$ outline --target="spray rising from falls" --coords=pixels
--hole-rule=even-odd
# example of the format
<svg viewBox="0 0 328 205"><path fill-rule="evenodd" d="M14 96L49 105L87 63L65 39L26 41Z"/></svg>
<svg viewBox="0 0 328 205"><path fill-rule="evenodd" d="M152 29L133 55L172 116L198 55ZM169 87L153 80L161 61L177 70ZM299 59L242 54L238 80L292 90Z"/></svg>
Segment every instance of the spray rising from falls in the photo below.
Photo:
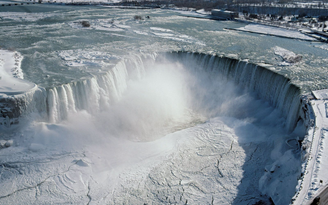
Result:
<svg viewBox="0 0 328 205"><path fill-rule="evenodd" d="M69 112L75 112L78 110L86 110L90 113L93 114L109 107L113 102L117 102L121 97L122 93L126 90L127 85L128 75L126 67L124 63L120 62L110 71L104 74L95 76L91 78L67 84L52 88L48 90L48 98L47 96L49 121L53 123L59 122L66 119Z"/></svg>
<svg viewBox="0 0 328 205"><path fill-rule="evenodd" d="M25 100L26 108L23 118L34 122L24 127L14 138L17 148L13 146L14 154L10 153L2 164L17 163L21 157L27 159L23 167L29 173L8 172L6 178L1 181L5 188L0 190L0 200L13 200L11 196L25 196L21 183L13 183L13 179L27 178L35 184L56 190L57 199L63 200L70 193L70 202L84 203L85 192L90 194L86 199L100 202L106 196L106 204L122 204L128 200L129 204L138 204L147 200L151 203L157 204L165 202L170 203L174 200L164 196L173 192L179 202L210 204L209 199L224 203L238 202L252 198L253 205L259 197L267 195L278 204L286 204L294 194L300 164L297 158L297 137L302 135L297 129L293 130L298 121L299 97L299 89L282 76L267 69L256 65L232 59L196 53L175 52L155 55L139 55L120 62L107 72L74 82L47 89L38 89ZM200 184L205 189L195 189L188 183L180 182L187 178ZM49 198L45 190L39 203L47 203ZM262 171L268 167L271 171L278 163L280 168L275 173ZM153 183L164 179L166 184L180 183L174 186L167 187L159 183ZM259 188L253 183L240 183L245 180L259 181ZM34 121L35 113L40 113L39 123ZM255 197L250 197L244 190L251 190ZM142 193L134 202L133 193ZM39 178L39 172L45 172L47 177ZM285 144L286 139L296 144L292 146ZM35 201L34 192L31 188L32 195L31 202ZM162 194L157 190L171 190ZM136 192L132 192L133 186L138 187ZM288 179L288 187L282 182ZM227 189L222 192L222 183ZM221 192L213 194L217 189ZM58 156L55 162L53 156ZM115 193L116 197L109 193Z"/></svg>
<svg viewBox="0 0 328 205"><path fill-rule="evenodd" d="M47 120L52 123L57 123L67 119L69 114L84 110L93 115L104 112L116 119L110 119L111 125L130 130L132 132L139 132L145 134L145 131L139 131L131 129L134 119L140 122L147 121L141 126L143 130L152 129L162 129L162 127L175 125L179 130L213 117L222 115L235 117L232 110L238 110L238 114L252 111L248 108L238 105L238 101L246 100L240 98L246 93L254 93L263 101L280 110L285 119L285 124L288 130L293 130L298 120L300 90L286 78L261 66L233 59L197 53L174 52L159 55L139 55L120 62L108 72L75 82L48 89L44 95L35 95L33 99L28 100L25 104L30 104L37 110L47 110L48 115ZM131 120L122 120L131 114L136 117ZM126 111L118 113L117 109ZM32 112L29 107L28 113ZM129 105L131 109L127 112Z"/></svg>
<svg viewBox="0 0 328 205"><path fill-rule="evenodd" d="M196 67L195 69L203 70L206 72L211 72L215 75L221 75L229 81L234 83L241 89L245 88L250 91L254 91L261 99L270 103L274 107L279 109L286 119L286 126L288 130L292 130L295 126L299 117L300 101L300 89L296 86L290 83L289 79L266 68L253 64L233 59L197 53L176 52L169 55L176 60L185 64L189 67Z"/></svg>

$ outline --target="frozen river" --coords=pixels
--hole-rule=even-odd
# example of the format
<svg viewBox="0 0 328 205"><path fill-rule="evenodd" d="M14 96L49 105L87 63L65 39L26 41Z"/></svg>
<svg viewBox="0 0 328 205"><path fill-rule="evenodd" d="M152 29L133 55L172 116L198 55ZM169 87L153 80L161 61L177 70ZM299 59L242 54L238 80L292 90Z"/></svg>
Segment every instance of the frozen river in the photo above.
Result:
<svg viewBox="0 0 328 205"><path fill-rule="evenodd" d="M244 30L252 27L244 23L235 21L215 21L204 18L194 18L196 13L158 9L131 10L97 6L69 6L44 4L0 8L0 48L15 51L16 67L13 74L28 81L27 94L13 97L11 101L1 101L3 121L0 139L10 142L11 146L0 150L0 204L7 204L183 204L250 204L261 203L289 204L296 191L301 173L301 151L299 142L307 132L298 118L299 95L314 90L327 88L327 72L328 68L327 45L298 34L296 39L248 33L232 29ZM18 121L7 119L4 111L15 110L22 115ZM2 98L14 96L7 89L1 81ZM279 35L293 36L295 32L279 30ZM91 26L83 28L82 21L87 21ZM4 122L14 122L12 126L5 126Z"/></svg>

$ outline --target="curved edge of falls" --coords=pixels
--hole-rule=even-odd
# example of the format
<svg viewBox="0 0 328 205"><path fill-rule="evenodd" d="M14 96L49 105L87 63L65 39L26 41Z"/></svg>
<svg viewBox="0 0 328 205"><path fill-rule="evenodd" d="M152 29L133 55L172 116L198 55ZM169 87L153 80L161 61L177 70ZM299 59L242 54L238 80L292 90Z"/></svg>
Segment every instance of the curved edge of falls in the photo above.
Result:
<svg viewBox="0 0 328 205"><path fill-rule="evenodd" d="M32 89L19 94L13 94L9 95L5 94L0 96L0 128L3 127L9 128L12 125L19 124L20 118L24 117L32 113L38 113L39 116L44 116L41 118L45 118L46 114L46 93L44 88L39 87L35 85Z"/></svg>
<svg viewBox="0 0 328 205"><path fill-rule="evenodd" d="M154 63L162 58L168 58L185 65L192 65L193 69L220 74L237 84L243 89L247 89L256 93L261 98L280 110L286 120L286 128L291 131L296 125L299 120L302 119L304 126L308 128L308 133L302 143L303 148L302 157L303 157L302 176L299 180L299 184L297 188L297 192L292 201L295 205L304 203L312 198L318 189L314 184L319 184L315 169L319 170L317 164L318 158L322 155L323 147L320 143L325 138L328 128L325 123L317 124L324 121L317 118L327 119L321 115L319 107L323 106L324 111L328 106L328 101L313 101L314 97L300 97L301 92L299 88L291 83L289 79L277 73L262 66L230 58L200 53L181 52L179 51L170 53L134 56L129 59L121 61L109 71L89 78L47 89L36 87L29 92L23 94L4 97L1 97L0 101L2 105L1 109L3 125L7 126L18 123L20 118L34 112L39 113L41 120L53 123L59 122L67 118L68 112L74 112L78 110L86 110L91 113L95 113L107 108L114 102L118 101L127 87L127 81L134 76L141 78L145 72L145 63ZM317 126L322 126L319 132ZM133 73L137 75L130 75Z"/></svg>
<svg viewBox="0 0 328 205"><path fill-rule="evenodd" d="M174 58L182 59L182 62L193 62L201 68L208 72L219 73L235 83L243 89L247 89L250 91L255 91L260 98L270 103L274 107L279 109L286 119L286 126L289 131L292 131L295 127L299 118L300 104L300 88L290 82L290 80L282 75L262 66L235 59L199 53L179 52L173 52L169 54Z"/></svg>
<svg viewBox="0 0 328 205"><path fill-rule="evenodd" d="M134 77L140 78L144 75L145 69L144 63L151 59L154 63L156 54L146 55L134 56L129 59L123 60L119 62L110 70L101 74L95 75L89 78L54 87L54 88L47 89L47 104L48 118L49 122L54 123L59 122L67 118L67 114L70 112L74 112L78 110L85 110L92 114L107 108L115 102L119 101L123 93L127 87L127 83L132 77L132 72Z"/></svg>
<svg viewBox="0 0 328 205"><path fill-rule="evenodd" d="M127 81L133 76L142 77L145 71L145 64L154 63L162 57L172 59L188 66L193 65L194 69L203 70L206 72L213 72L213 74L220 74L233 81L243 89L247 89L251 91L255 91L260 98L268 102L274 107L279 109L286 119L286 126L289 131L293 130L299 118L300 104L300 89L291 83L289 79L264 67L235 59L199 53L182 52L178 51L159 55L155 54L134 56L127 60L123 60L116 64L110 71L85 79L47 89L32 89L38 92L29 92L25 94L17 95L8 98L2 98L2 102L12 98L12 102L6 104L15 104L16 107L4 112L3 118L17 118L21 115L35 111L39 112L44 120L54 123L59 122L67 118L67 115L69 111L83 110L93 113L109 107L111 103L118 101L125 90L127 86ZM44 119L44 110L47 113Z"/></svg>

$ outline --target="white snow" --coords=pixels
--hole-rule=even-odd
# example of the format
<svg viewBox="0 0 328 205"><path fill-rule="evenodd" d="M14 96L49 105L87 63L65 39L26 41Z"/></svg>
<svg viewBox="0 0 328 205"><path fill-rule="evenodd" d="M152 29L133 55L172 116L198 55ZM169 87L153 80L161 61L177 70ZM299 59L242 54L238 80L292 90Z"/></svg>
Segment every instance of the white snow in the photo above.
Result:
<svg viewBox="0 0 328 205"><path fill-rule="evenodd" d="M175 9L171 9L174 11L181 14L183 16L189 17L200 18L205 18L209 19L211 18L210 13L206 12L203 10L193 11L195 10L182 10L177 8Z"/></svg>
<svg viewBox="0 0 328 205"><path fill-rule="evenodd" d="M328 45L327 44L323 44L321 45L315 45L315 47L320 48L324 50L327 50L328 52Z"/></svg>
<svg viewBox="0 0 328 205"><path fill-rule="evenodd" d="M273 136L268 144L266 135L256 136L257 129L250 134L241 134L249 131L247 123L235 119L221 118L213 119L206 123L167 135L155 141L149 142L132 142L109 136L99 130L90 115L82 111L71 116L68 121L58 124L38 123L23 131L25 136L14 140L20 145L2 150L2 162L8 166L18 166L23 175L15 172L12 168L4 169L2 173L2 185L0 191L4 205L13 200L17 202L22 198L28 203L44 203L54 200L58 203L64 203L68 201L83 204L88 202L87 193L92 198L92 202L103 204L121 204L125 202L135 204L146 201L160 203L156 198L170 197L172 201L184 203L186 199L192 204L211 202L211 200L219 204L232 203L240 191L247 193L247 191L257 192L258 184L249 182L250 190L237 188L245 176L259 178L265 171L253 172L254 167L260 166L270 161L271 144L274 140ZM281 157L277 168L266 175L266 180L262 180L264 184L271 185L267 182L273 175L275 182L289 172L289 165L280 161L287 157ZM282 190L270 190L270 186L276 187L277 183L267 187L261 184L263 194L270 192L278 193ZM36 200L34 194L37 189L41 191ZM51 196L44 193L51 187ZM266 155L260 160L259 155ZM275 177L275 173L279 173L279 177ZM21 190L12 195L15 190ZM289 195L282 195L288 199ZM283 184L279 188L284 189ZM139 193L137 197L133 193ZM24 178L29 180L24 182Z"/></svg>
<svg viewBox="0 0 328 205"><path fill-rule="evenodd" d="M16 51L0 50L0 95L4 96L5 95L9 95L20 94L30 90L36 86L36 85L27 81L23 80L23 75L22 71L20 67L23 57L17 52Z"/></svg>
<svg viewBox="0 0 328 205"><path fill-rule="evenodd" d="M241 3L237 5L244 6L256 6L260 7L265 6L273 7L295 8L325 8L327 4L321 1L305 2L295 2L297 1L290 3L268 2L269 3Z"/></svg>
<svg viewBox="0 0 328 205"><path fill-rule="evenodd" d="M299 190L294 198L295 200L293 204L310 204L315 197L328 186L328 177L327 173L328 165L328 123L328 89L323 90L318 90L312 92L315 97L316 98L309 101L308 107L312 108L308 112L311 117L311 111L315 115L308 120L314 122L314 125L310 123L307 134L303 142L303 149L306 153L305 158L303 158L307 161L303 162L304 176L300 182Z"/></svg>
<svg viewBox="0 0 328 205"><path fill-rule="evenodd" d="M193 43L204 46L206 45L201 41L199 41L199 40L187 35L178 33L178 32L168 29L156 27L152 27L150 28L151 32L150 33L158 37L166 39L170 39L171 40L185 42L189 43ZM139 33L142 34L144 33Z"/></svg>
<svg viewBox="0 0 328 205"><path fill-rule="evenodd" d="M88 20L89 24L90 22L90 27L83 27L81 22L85 20L84 19L80 19L80 20L68 23L70 26L76 29L90 29L106 31L113 32L121 32L125 30L130 28L130 26L126 25L119 21L110 20L106 19L100 19Z"/></svg>
<svg viewBox="0 0 328 205"><path fill-rule="evenodd" d="M162 28L158 27L150 27L151 30L165 32L173 32L173 30L169 29Z"/></svg>
<svg viewBox="0 0 328 205"><path fill-rule="evenodd" d="M59 15L55 13L51 13L43 12L37 13L19 12L0 12L0 17L2 20L6 20L23 21L21 22L28 21L32 21L30 22L38 21L38 20L54 16Z"/></svg>
<svg viewBox="0 0 328 205"><path fill-rule="evenodd" d="M169 29L157 27L150 27L148 31L148 29L146 29L142 31L137 30L133 30L134 33L141 35L150 35L155 36L159 38L168 39L170 40L184 42L189 43L193 43L199 45L205 46L205 43L199 40L187 35L179 33L179 32Z"/></svg>
<svg viewBox="0 0 328 205"><path fill-rule="evenodd" d="M316 39L308 36L299 32L300 31L291 30L270 26L258 24L252 24L249 24L244 27L239 28L236 30L244 31L253 32L261 34L272 35L283 37L293 38L297 39L313 41L317 41Z"/></svg>
<svg viewBox="0 0 328 205"><path fill-rule="evenodd" d="M101 66L104 62L109 62L107 61L118 59L118 57L108 52L103 52L91 50L85 50L79 49L77 50L68 50L58 51L57 53L59 57L63 59L66 65L70 66L70 68L80 66L87 66L92 64L96 64Z"/></svg>
<svg viewBox="0 0 328 205"><path fill-rule="evenodd" d="M328 89L324 89L322 90L318 90L312 91L312 92L314 96L317 100L328 100Z"/></svg>
<svg viewBox="0 0 328 205"><path fill-rule="evenodd" d="M143 35L148 35L148 33L146 32L135 30L132 31L136 33L136 34Z"/></svg>
<svg viewBox="0 0 328 205"><path fill-rule="evenodd" d="M284 65L288 65L294 63L300 62L302 60L302 56L301 55L297 55L293 52L278 46L275 46L273 49L275 54L279 56L283 59L284 63L281 64Z"/></svg>
<svg viewBox="0 0 328 205"><path fill-rule="evenodd" d="M211 13L211 11L206 11L203 9L199 9L201 10L196 10L196 14L197 13L205 15L210 15Z"/></svg>

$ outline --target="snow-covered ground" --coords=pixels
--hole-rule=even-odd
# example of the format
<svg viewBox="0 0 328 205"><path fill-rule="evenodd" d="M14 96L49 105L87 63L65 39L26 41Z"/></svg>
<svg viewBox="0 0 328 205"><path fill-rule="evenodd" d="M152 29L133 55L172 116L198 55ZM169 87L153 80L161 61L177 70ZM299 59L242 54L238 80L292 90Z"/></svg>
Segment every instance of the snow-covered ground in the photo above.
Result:
<svg viewBox="0 0 328 205"><path fill-rule="evenodd" d="M283 48L277 46L273 48L275 54L279 56L283 59L283 63L282 61L281 65L291 65L291 64L300 62L302 60L302 56L300 55L298 55L293 52Z"/></svg>
<svg viewBox="0 0 328 205"><path fill-rule="evenodd" d="M24 22L25 21L35 21L46 18L54 16L56 14L48 13L38 13L20 12L0 12L0 18L4 20L9 20L20 21Z"/></svg>
<svg viewBox="0 0 328 205"><path fill-rule="evenodd" d="M273 15L255 14L258 17L250 18L248 14L244 14L240 13L238 20L246 21L251 23L258 24L263 29L259 33L266 32L264 30L268 30L275 29L274 34L279 36L279 35L287 37L286 32L289 31L292 39L295 36L302 39L302 35L306 35L310 38L315 38L321 40L327 41L327 37L323 37L318 35L313 34L313 30L314 31L324 32L323 31L327 32L328 21L319 22L318 17L299 17L294 15L292 16L282 16L278 17L277 15ZM262 29L251 28L251 30L255 30L257 32Z"/></svg>
<svg viewBox="0 0 328 205"><path fill-rule="evenodd" d="M281 28L270 26L258 24L250 24L243 27L239 28L236 30L252 32L261 34L278 36L281 37L291 38L304 40L311 41L316 41L318 40L314 38L307 35L303 34L298 31L285 29L286 28Z"/></svg>
<svg viewBox="0 0 328 205"><path fill-rule="evenodd" d="M272 2L268 3L241 3L237 5L242 6L259 6L257 7L265 6L276 7L293 8L316 8L323 9L328 7L327 3L320 1L315 1L311 2L301 2L283 3Z"/></svg>
<svg viewBox="0 0 328 205"><path fill-rule="evenodd" d="M299 185L300 191L295 195L293 204L310 204L315 197L316 196L327 187L328 183L327 168L328 170L328 152L327 148L328 144L328 100L328 89L323 90L313 91L312 93L314 97L310 97L309 101L307 103L308 108L307 112L309 118L307 119L308 125L308 133L304 140L302 149L305 151L304 159L308 160L303 165L304 175L302 180Z"/></svg>

